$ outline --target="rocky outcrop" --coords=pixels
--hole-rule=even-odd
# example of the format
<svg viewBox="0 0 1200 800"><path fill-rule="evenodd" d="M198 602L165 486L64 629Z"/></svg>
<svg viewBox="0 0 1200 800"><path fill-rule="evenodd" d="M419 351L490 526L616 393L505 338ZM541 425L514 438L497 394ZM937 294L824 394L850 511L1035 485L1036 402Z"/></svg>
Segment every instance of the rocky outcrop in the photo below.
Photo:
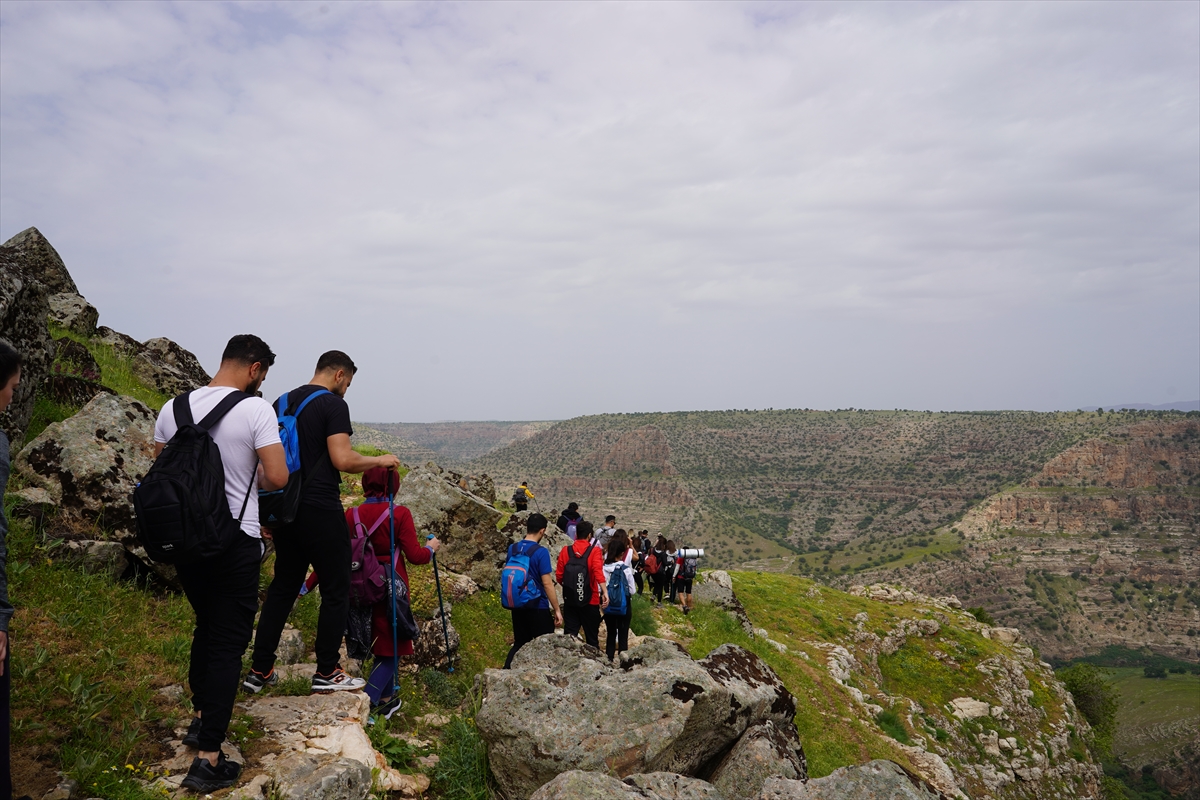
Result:
<svg viewBox="0 0 1200 800"><path fill-rule="evenodd" d="M59 521L92 539L96 533L104 533L126 544L132 544L135 528L135 518L130 496L133 489L147 471L153 459L154 412L135 399L109 394L99 394L76 415L62 422L51 424L19 453L14 461L14 469L32 485L45 489L60 510Z"/></svg>
<svg viewBox="0 0 1200 800"><path fill-rule="evenodd" d="M893 762L884 760L875 760L859 766L839 768L826 777L805 782L771 777L766 781L760 800L884 800L946 800L946 796Z"/></svg>
<svg viewBox="0 0 1200 800"><path fill-rule="evenodd" d="M194 355L171 340L164 338L155 338L146 341L133 358L133 368L137 377L161 393L170 397L207 385L211 379Z"/></svg>
<svg viewBox="0 0 1200 800"><path fill-rule="evenodd" d="M61 327L83 336L90 337L95 333L99 315L98 310L82 296L74 293L65 292L49 295L50 318Z"/></svg>
<svg viewBox="0 0 1200 800"><path fill-rule="evenodd" d="M744 630L752 637L756 635L752 624L744 608L734 593L732 578L727 571L720 570L702 572L694 584L694 594L696 602L706 602L723 609L737 620Z"/></svg>
<svg viewBox="0 0 1200 800"><path fill-rule="evenodd" d="M612 773L619 777L651 772L669 772L696 778L713 773L732 751L749 728L770 721L792 745L803 770L803 756L793 722L795 701L779 679L758 657L733 645L722 646L701 661L693 661L677 644L649 637L623 655L618 666L609 665L598 651L567 637L543 636L521 648L510 670L487 670L482 677L483 701L475 721L489 749L489 758L498 784L511 799L527 798L561 772L574 769Z"/></svg>
<svg viewBox="0 0 1200 800"><path fill-rule="evenodd" d="M559 775L536 791L530 800L640 800L728 800L716 788L706 782L669 773L656 773L630 776L622 780L600 773L573 770Z"/></svg>
<svg viewBox="0 0 1200 800"><path fill-rule="evenodd" d="M48 293L45 284L39 281L24 252L14 247L11 240L0 247L0 337L10 343L23 356L22 376L9 407L0 417L0 426L5 432L13 445L19 445L31 418L36 392L48 373L54 357L54 343L49 333L47 318L49 312Z"/></svg>
<svg viewBox="0 0 1200 800"><path fill-rule="evenodd" d="M498 588L499 572L505 562L508 545L525 536L524 522L526 515L513 515L501 531L499 527L503 515L489 503L461 487L457 481L449 480L435 464L412 469L401 482L396 497L396 503L406 506L413 515L414 523L422 540L429 534L435 534L444 545L438 554L439 565L467 576L480 586ZM567 540L559 534L550 532L543 544L556 554Z"/></svg>
<svg viewBox="0 0 1200 800"><path fill-rule="evenodd" d="M78 295L78 288L66 268L62 259L55 249L36 227L30 227L10 238L2 247L11 249L12 259L19 263L21 270L41 283L46 289L48 294L69 293Z"/></svg>

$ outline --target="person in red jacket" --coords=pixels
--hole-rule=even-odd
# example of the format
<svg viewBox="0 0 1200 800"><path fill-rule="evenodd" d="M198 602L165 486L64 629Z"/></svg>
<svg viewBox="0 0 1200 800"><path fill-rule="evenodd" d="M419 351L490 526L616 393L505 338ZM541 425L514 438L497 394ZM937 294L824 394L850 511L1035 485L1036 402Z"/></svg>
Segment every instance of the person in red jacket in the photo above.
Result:
<svg viewBox="0 0 1200 800"><path fill-rule="evenodd" d="M581 521L576 524L576 541L561 550L557 561L556 578L558 583L563 586L563 627L565 635L577 637L581 628L584 632L586 643L599 649L598 633L601 620L600 607L609 603L603 570L604 554L600 548L589 543L595 530L591 522ZM569 563L580 558L585 558L587 581L581 584L582 597L563 582Z"/></svg>
<svg viewBox="0 0 1200 800"><path fill-rule="evenodd" d="M388 596L371 607L371 651L374 665L364 689L371 701L373 716L381 715L388 719L400 708L401 702L395 693L399 656L412 654L414 650L412 639L398 639L394 649L390 602ZM394 470L376 466L363 473L362 483L365 500L357 509L359 520L369 531L382 516L386 519L371 534L370 542L377 559L386 566L390 554L391 538L386 517L389 509L388 497L393 496L399 486L399 474ZM420 565L428 564L441 545L437 538L430 539L425 545L419 544L411 512L406 507L398 505L394 507L393 519L396 551L395 569L397 577L409 586L405 562ZM305 583L302 593L318 584L319 579L315 570ZM348 534L353 521L353 508L345 512Z"/></svg>

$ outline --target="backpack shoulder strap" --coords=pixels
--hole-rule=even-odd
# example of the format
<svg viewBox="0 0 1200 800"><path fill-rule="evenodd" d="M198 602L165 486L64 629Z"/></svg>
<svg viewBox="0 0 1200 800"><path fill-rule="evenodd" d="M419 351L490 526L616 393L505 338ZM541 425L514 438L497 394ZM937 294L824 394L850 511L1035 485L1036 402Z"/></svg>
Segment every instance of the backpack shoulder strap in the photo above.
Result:
<svg viewBox="0 0 1200 800"><path fill-rule="evenodd" d="M173 414L177 429L179 429L194 423L194 418L190 406L190 397L193 392L189 391L175 398L172 404Z"/></svg>
<svg viewBox="0 0 1200 800"><path fill-rule="evenodd" d="M252 396L242 391L234 391L225 396L198 424L198 427L208 431L235 406L244 400Z"/></svg>
<svg viewBox="0 0 1200 800"><path fill-rule="evenodd" d="M312 400L320 396L333 393L326 389L320 389L307 396L300 404L294 413L293 416L299 417L301 413Z"/></svg>
<svg viewBox="0 0 1200 800"><path fill-rule="evenodd" d="M352 519L356 530L359 527L365 527L362 522L360 518L359 510L359 506L355 506L351 509Z"/></svg>
<svg viewBox="0 0 1200 800"><path fill-rule="evenodd" d="M368 536L372 535L382 524L385 521L390 517L391 511L380 514L380 515L370 527L367 532Z"/></svg>

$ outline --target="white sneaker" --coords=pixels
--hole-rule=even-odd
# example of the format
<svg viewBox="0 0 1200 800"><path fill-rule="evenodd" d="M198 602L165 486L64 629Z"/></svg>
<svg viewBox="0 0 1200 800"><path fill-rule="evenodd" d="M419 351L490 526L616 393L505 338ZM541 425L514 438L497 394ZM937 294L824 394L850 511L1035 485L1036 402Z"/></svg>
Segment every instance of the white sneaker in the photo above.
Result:
<svg viewBox="0 0 1200 800"><path fill-rule="evenodd" d="M366 684L366 679L351 677L340 668L336 668L330 675L326 676L315 673L312 679L311 692L348 691L362 690Z"/></svg>

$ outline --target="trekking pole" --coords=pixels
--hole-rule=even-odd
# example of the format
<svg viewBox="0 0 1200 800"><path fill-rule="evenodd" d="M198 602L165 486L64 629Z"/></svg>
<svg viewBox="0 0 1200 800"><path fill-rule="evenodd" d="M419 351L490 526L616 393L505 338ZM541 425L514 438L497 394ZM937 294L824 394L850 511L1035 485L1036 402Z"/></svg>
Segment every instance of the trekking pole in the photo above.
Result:
<svg viewBox="0 0 1200 800"><path fill-rule="evenodd" d="M391 617L393 640L393 658L395 666L392 677L393 691L395 691L399 662L398 655L398 629L396 605L396 594L397 588L395 583L396 577L395 568L396 562L394 520L394 492L391 486L391 479L393 472L393 468L389 467L387 477L389 526L390 552L389 564L391 607Z"/></svg>
<svg viewBox="0 0 1200 800"><path fill-rule="evenodd" d="M432 560L435 576L435 584L439 602L439 606L442 622L443 631L445 639L448 672L452 673L454 670L452 664L450 653L450 645L448 637L448 628L442 593L440 585L440 580L436 557L436 551L432 555ZM432 533L426 538L430 540L435 538Z"/></svg>
<svg viewBox="0 0 1200 800"><path fill-rule="evenodd" d="M537 512L540 514L542 513L540 507L540 505L537 500L536 496L533 496L531 492L530 494L531 496L534 501L535 505L535 508L537 508Z"/></svg>

